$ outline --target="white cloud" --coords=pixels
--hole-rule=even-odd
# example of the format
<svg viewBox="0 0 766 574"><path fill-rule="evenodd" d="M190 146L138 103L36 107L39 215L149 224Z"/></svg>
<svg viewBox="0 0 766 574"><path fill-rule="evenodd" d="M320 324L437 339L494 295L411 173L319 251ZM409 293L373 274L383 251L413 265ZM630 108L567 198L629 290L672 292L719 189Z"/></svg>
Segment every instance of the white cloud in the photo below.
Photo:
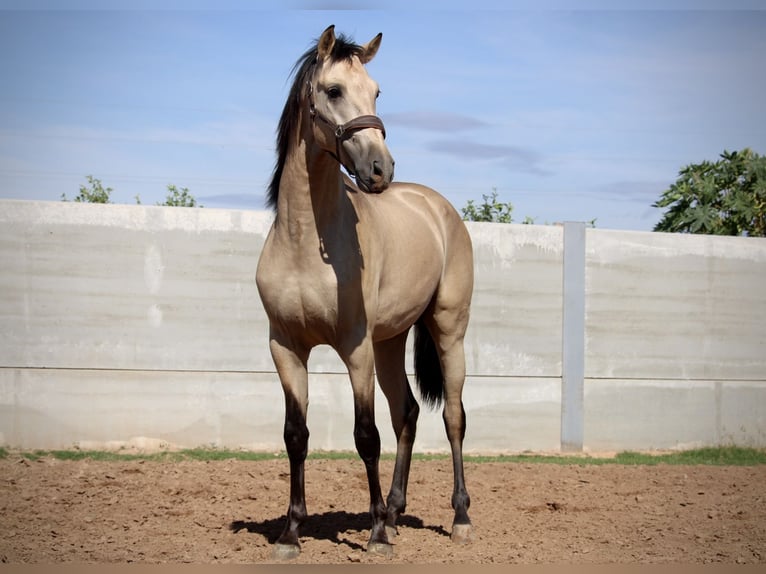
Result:
<svg viewBox="0 0 766 574"><path fill-rule="evenodd" d="M428 148L436 152L453 156L457 158L469 161L487 161L496 162L509 170L520 171L540 175L546 175L550 173L542 166L543 158L539 153L531 149L519 146L500 144L491 144L462 139L444 139L430 142Z"/></svg>
<svg viewBox="0 0 766 574"><path fill-rule="evenodd" d="M405 129L416 129L437 132L452 132L473 130L488 127L487 123L475 117L457 113L418 110L414 111L395 112L381 115L384 122Z"/></svg>

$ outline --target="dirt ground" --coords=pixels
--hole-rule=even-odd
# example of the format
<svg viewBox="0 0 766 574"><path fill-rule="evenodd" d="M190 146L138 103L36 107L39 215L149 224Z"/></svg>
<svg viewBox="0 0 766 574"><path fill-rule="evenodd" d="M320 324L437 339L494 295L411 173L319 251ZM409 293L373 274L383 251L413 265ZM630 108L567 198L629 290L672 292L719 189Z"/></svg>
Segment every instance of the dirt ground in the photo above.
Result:
<svg viewBox="0 0 766 574"><path fill-rule="evenodd" d="M452 475L449 460L413 462L407 513L402 519L391 560L365 554L369 526L368 497L362 463L355 460L308 460L306 489L310 515L302 530L302 553L296 561L315 564L360 562L427 563L766 563L766 467L593 466L536 464L469 464L465 465L476 539L470 546L454 546L450 541ZM12 563L125 563L271 563L271 543L279 534L288 502L287 461L156 462L148 461L123 462L65 461L47 458L32 462L12 454L0 463L0 561ZM390 479L393 462L380 463L385 485Z"/></svg>

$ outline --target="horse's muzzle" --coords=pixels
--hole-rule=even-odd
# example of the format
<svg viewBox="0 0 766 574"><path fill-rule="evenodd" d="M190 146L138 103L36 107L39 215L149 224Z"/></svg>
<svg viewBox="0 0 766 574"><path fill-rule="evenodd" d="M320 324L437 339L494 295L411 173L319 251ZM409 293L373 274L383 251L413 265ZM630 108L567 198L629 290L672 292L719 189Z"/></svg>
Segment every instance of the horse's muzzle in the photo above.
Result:
<svg viewBox="0 0 766 574"><path fill-rule="evenodd" d="M361 190L368 193L380 193L386 190L393 179L394 173L394 160L390 158L382 159L373 159L368 165L361 169L356 169L356 181Z"/></svg>

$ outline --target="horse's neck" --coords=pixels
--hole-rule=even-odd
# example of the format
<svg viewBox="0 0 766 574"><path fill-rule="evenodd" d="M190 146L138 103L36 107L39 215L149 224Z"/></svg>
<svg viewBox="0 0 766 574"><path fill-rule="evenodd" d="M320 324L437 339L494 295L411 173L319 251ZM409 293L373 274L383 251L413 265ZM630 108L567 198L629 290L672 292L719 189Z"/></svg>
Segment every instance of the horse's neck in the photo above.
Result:
<svg viewBox="0 0 766 574"><path fill-rule="evenodd" d="M305 141L286 158L280 182L277 218L292 245L297 245L303 240L315 241L325 235L329 227L338 223L344 204L341 200L343 192L343 179L337 162L328 154L320 150L307 152Z"/></svg>

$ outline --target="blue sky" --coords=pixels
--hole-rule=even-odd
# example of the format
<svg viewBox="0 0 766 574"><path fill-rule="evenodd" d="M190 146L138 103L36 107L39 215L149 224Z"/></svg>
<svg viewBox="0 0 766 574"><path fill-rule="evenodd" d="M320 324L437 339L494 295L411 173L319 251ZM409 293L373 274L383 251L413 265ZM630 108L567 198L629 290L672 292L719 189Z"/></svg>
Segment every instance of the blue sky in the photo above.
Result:
<svg viewBox="0 0 766 574"><path fill-rule="evenodd" d="M54 5L79 9L46 10L50 2L0 2L0 198L59 200L63 192L73 198L90 173L112 188L115 202L152 204L164 199L168 183L187 188L208 208L264 209L263 196L274 162L274 130L290 84L288 76L294 62L329 23L362 44L381 31L384 43L367 70L382 86L377 110L387 126L387 142L396 161L398 181L417 181L439 190L458 208L497 189L499 200L513 202L515 220L533 217L537 223L595 219L599 228L650 230L661 214L650 206L673 181L682 165L716 159L722 151L749 147L766 154L766 13L753 2L696 3L706 9L605 9L597 3L570 11L560 7L501 9L492 3L471 3L483 9L466 11L464 2L439 3L439 10L393 1L386 10L276 10L271 7L376 7L376 3L344 1L317 3L295 0L288 2L219 2L214 10L206 2L167 3L164 8L115 9L91 10L110 3L60 2ZM684 8L689 2L664 2L658 5Z"/></svg>

